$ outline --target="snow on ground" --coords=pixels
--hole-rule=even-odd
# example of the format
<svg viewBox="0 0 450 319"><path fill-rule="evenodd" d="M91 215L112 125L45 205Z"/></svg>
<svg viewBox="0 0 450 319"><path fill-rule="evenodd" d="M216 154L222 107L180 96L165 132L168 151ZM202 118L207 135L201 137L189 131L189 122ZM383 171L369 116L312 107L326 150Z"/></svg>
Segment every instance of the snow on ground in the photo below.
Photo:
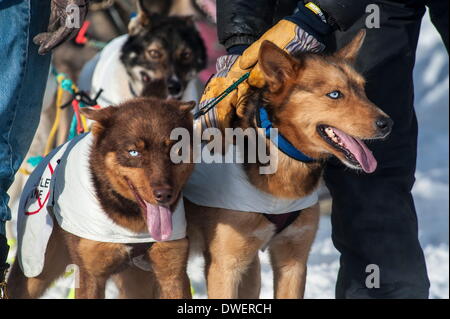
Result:
<svg viewBox="0 0 450 319"><path fill-rule="evenodd" d="M448 218L449 210L449 124L448 120L449 106L448 102L449 94L448 56L439 36L430 21L428 15L424 18L418 47L416 67L414 76L416 97L415 102L419 125L419 150L416 176L417 180L413 192L419 221L420 241L424 250L431 284L430 298L449 298L449 222ZM313 246L308 265L308 274L305 298L334 298L334 290L339 263L339 255L331 241L331 224L329 216L322 216L316 240ZM193 286L195 298L206 298L203 276L203 261L199 258L194 258L190 263L188 270ZM272 298L273 290L272 276L267 253L261 253L262 271L262 298ZM44 298L65 298L69 294L69 289L73 284L72 276L60 280L49 289ZM112 298L117 297L117 291L113 285L109 284L107 288L107 297Z"/></svg>
<svg viewBox="0 0 450 319"><path fill-rule="evenodd" d="M416 95L415 99L417 115L419 123L419 139L416 181L413 191L419 222L419 238L425 254L431 285L430 298L449 298L449 73L449 62L448 55L439 36L427 17L423 20L414 78Z"/></svg>

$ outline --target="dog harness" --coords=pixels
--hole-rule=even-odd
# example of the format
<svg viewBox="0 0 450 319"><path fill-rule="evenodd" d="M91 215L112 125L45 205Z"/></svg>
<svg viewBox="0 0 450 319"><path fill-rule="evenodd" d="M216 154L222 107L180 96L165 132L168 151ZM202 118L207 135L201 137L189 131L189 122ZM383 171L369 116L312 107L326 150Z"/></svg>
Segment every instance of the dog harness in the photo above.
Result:
<svg viewBox="0 0 450 319"><path fill-rule="evenodd" d="M282 214L264 214L264 218L265 216L272 224L274 224L276 228L275 233L277 234L281 232L286 228L293 222L294 222L301 212L301 209L300 211L296 211Z"/></svg>
<svg viewBox="0 0 450 319"><path fill-rule="evenodd" d="M21 267L27 277L35 277L41 273L44 263L45 250L53 227L53 218L57 221L60 227L66 231L80 237L96 241L128 244L147 243L155 242L148 232L136 233L115 223L103 210L97 197L92 182L89 167L89 155L93 138L91 132L77 137L56 149L43 159L30 176L25 186L20 200L18 214L18 256ZM170 240L183 239L186 235L186 225L183 202L181 199L172 214L173 232Z"/></svg>

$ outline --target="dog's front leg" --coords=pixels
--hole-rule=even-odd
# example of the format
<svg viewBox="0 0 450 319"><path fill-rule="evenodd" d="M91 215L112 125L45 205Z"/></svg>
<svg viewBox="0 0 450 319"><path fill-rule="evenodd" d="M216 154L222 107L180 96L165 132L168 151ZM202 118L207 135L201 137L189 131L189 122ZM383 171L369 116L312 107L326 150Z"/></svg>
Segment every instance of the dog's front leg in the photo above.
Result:
<svg viewBox="0 0 450 319"><path fill-rule="evenodd" d="M106 278L102 277L95 276L80 268L79 279L79 287L75 289L75 299L105 299L105 294Z"/></svg>
<svg viewBox="0 0 450 319"><path fill-rule="evenodd" d="M88 298L91 299L100 299L105 297L105 288L107 279L113 274L120 270L128 258L128 249L123 244L99 242L86 239L70 235L72 251L71 250L72 257L79 270L79 287L75 289L75 298L80 299Z"/></svg>
<svg viewBox="0 0 450 319"><path fill-rule="evenodd" d="M184 299L191 298L190 283L187 274L188 248L188 238L164 242L158 242L152 245L148 252L155 278L158 285L159 298L166 299L173 299L177 298Z"/></svg>
<svg viewBox="0 0 450 319"><path fill-rule="evenodd" d="M205 256L208 297L214 299L235 299L239 298L239 286L245 273L249 277L254 277L255 274L248 274L247 271L259 271L259 267L250 267L257 257L258 250L261 246L263 241L256 237L251 235L249 231L240 232L225 224L217 224L216 229L215 236L208 245L208 251ZM242 291L248 290L248 287L241 287ZM256 293L260 289L256 287Z"/></svg>
<svg viewBox="0 0 450 319"><path fill-rule="evenodd" d="M308 256L317 230L319 217L319 206L317 204L302 211L295 221L278 235L274 239L269 247L274 276L274 294L276 299L298 299L304 297L304 293L306 280L307 262Z"/></svg>

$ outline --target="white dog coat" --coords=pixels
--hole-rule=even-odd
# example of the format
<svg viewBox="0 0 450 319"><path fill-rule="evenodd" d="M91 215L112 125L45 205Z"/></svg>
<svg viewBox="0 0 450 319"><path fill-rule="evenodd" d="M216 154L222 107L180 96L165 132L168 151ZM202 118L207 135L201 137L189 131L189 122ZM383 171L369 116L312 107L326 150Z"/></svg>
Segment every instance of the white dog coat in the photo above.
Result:
<svg viewBox="0 0 450 319"><path fill-rule="evenodd" d="M122 46L126 41L129 35L123 35L114 39L99 53L100 57L95 67L92 78L91 87L92 96L101 89L104 89L97 101L100 106L105 107L112 105L116 105L128 99L133 97L128 80L129 77L124 66L120 60L120 54Z"/></svg>
<svg viewBox="0 0 450 319"><path fill-rule="evenodd" d="M18 253L19 263L26 277L34 277L40 274L43 268L45 252L53 226L53 215L62 229L80 237L101 242L126 243L138 243L155 242L148 232L136 233L117 224L104 212L96 196L89 171L88 155L93 138L91 132L77 137L56 149L40 162L28 180L21 197L18 215ZM183 201L180 200L172 216L173 231L170 240L180 239L186 237L186 225Z"/></svg>
<svg viewBox="0 0 450 319"><path fill-rule="evenodd" d="M277 198L258 189L250 183L243 169L241 164L223 163L202 163L197 164L193 173L184 189L184 196L192 202L198 205L211 207L222 208L245 212L253 212L269 214L282 214L301 210L312 206L317 202L318 198L317 192L314 192L309 195L299 199L291 200Z"/></svg>
<svg viewBox="0 0 450 319"><path fill-rule="evenodd" d="M207 163L203 162L196 164L194 171L187 183L183 192L185 197L197 205L227 209L245 212L254 212L268 214L283 214L302 210L312 206L318 201L317 190L304 197L297 199L282 199L273 196L260 190L250 183L247 176L242 167L242 164L236 163L218 163L220 154L216 154L214 158L216 163ZM242 163L242 155L234 146L230 146L227 152L235 153ZM199 121L196 121L194 127L196 130L200 129Z"/></svg>

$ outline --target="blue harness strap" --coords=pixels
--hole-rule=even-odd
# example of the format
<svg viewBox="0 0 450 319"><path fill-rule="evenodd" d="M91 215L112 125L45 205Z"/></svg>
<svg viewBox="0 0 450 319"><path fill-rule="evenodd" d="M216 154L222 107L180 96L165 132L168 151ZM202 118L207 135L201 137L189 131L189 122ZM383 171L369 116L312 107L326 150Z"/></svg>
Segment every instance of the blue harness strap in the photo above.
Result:
<svg viewBox="0 0 450 319"><path fill-rule="evenodd" d="M282 134L278 132L277 139L270 135L270 129L273 128L272 122L270 120L267 111L264 107L258 107L258 111L257 122L259 126L265 130L265 136L271 140L278 148L278 149L284 153L288 156L294 159L302 162L307 163L315 162L315 159L308 156L299 150L286 139Z"/></svg>

